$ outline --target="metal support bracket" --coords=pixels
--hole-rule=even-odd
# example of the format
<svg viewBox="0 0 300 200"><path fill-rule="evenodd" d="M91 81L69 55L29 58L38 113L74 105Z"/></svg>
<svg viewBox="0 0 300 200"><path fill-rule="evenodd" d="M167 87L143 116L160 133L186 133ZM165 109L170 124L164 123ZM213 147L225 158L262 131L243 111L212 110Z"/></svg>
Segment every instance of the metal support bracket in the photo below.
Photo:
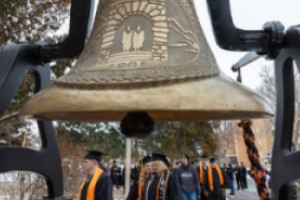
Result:
<svg viewBox="0 0 300 200"><path fill-rule="evenodd" d="M300 27L293 27L288 30L285 37L286 48L282 48L278 56L275 60L275 70L276 82L277 96L276 119L276 125L275 136L272 159L272 170L271 174L273 199L285 200L289 195L288 184L292 181L300 178L300 152L292 152L293 125L294 119L295 105L293 62L295 61L300 72Z"/></svg>
<svg viewBox="0 0 300 200"><path fill-rule="evenodd" d="M0 156L3 162L0 165L0 173L16 170L32 171L44 176L48 187L48 199L63 199L63 177L62 173L60 155L56 138L55 130L51 121L43 121L37 120L38 126L42 143L41 151L36 151L24 148L8 147L0 147ZM36 80L36 93L50 85L50 66L48 65L42 66L34 56L33 51L36 49L34 45L23 43L24 44L10 45L5 47L0 53L0 94L1 98L0 111L1 115L6 109L16 93L19 86L23 78L28 71L32 71Z"/></svg>
<svg viewBox="0 0 300 200"><path fill-rule="evenodd" d="M229 0L207 0L207 2L214 32L215 40L216 38L217 43L221 48L233 51L247 51L251 50L256 52L261 55L266 55L270 58L275 58L278 54L279 49L282 47L282 40L284 33L284 26L279 22L275 21L266 23L263 28L263 30L244 30L236 28L233 23L230 7Z"/></svg>
<svg viewBox="0 0 300 200"><path fill-rule="evenodd" d="M50 65L42 66L42 63L48 63L53 60L77 57L83 51L87 37L89 25L91 25L92 17L92 11L95 5L94 0L71 0L71 7L69 33L67 37L62 43L53 45L35 45L27 44L7 45L0 53L0 94L1 98L0 115L6 110L17 91L25 75L28 71L32 71L36 79L36 92L40 91L50 85ZM35 172L44 176L48 187L48 197L42 198L45 200L61 200L69 198L63 196L63 178L61 166L60 155L53 125L51 121L42 121L38 120L38 126L42 143L41 151L36 151L28 149L22 148L0 147L0 157L6 162L1 162L0 167L0 173L15 170L23 170Z"/></svg>
<svg viewBox="0 0 300 200"><path fill-rule="evenodd" d="M263 55L267 55L268 58L275 59L275 70L277 95L276 122L276 126L273 150L271 179L272 181L272 199L277 200L277 199L284 200L289 198L289 185L292 181L300 178L300 152L292 152L292 143L294 116L295 109L293 104L295 104L293 63L295 61L300 72L300 27L292 27L284 33L284 27L278 22L272 22L266 23L262 30L241 30L234 27L230 11L229 0L207 0L208 6L216 40L218 44L221 48L233 51L256 51L257 54Z"/></svg>
<svg viewBox="0 0 300 200"><path fill-rule="evenodd" d="M54 60L70 58L78 57L84 48L88 33L88 29L90 24L92 20L92 10L94 9L94 5L93 0L71 0L71 7L70 18L69 33L66 39L61 43L53 45L39 45L35 53L38 58L38 60L42 61L46 63Z"/></svg>

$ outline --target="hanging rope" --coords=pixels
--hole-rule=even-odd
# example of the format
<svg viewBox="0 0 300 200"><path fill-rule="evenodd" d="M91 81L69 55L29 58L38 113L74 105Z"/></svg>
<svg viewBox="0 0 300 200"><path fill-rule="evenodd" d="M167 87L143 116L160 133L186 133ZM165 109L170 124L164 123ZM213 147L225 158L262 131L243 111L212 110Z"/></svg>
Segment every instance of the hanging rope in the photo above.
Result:
<svg viewBox="0 0 300 200"><path fill-rule="evenodd" d="M258 194L260 198L260 200L270 200L268 188L266 184L266 169L262 167L261 163L260 162L260 158L258 152L258 150L255 143L255 138L252 129L251 130L252 120L241 120L241 122L237 125L242 128L243 128L243 136L245 144L246 144L248 157L251 164L250 174L251 176L254 180L256 184Z"/></svg>

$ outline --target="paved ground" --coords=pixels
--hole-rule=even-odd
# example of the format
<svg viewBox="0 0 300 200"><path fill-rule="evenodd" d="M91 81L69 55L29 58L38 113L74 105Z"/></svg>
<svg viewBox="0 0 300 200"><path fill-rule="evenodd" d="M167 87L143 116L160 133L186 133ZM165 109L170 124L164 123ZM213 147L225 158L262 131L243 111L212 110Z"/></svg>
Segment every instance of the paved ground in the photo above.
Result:
<svg viewBox="0 0 300 200"><path fill-rule="evenodd" d="M118 189L117 190L114 186L113 194L114 200L122 200L126 199L124 198L123 189L122 187Z"/></svg>
<svg viewBox="0 0 300 200"><path fill-rule="evenodd" d="M236 195L227 195L227 199L230 200L254 200L259 199L256 188L255 184L252 178L248 176L247 178L248 184L248 189L242 190L236 190ZM227 190L227 194L229 194L229 190Z"/></svg>
<svg viewBox="0 0 300 200"><path fill-rule="evenodd" d="M227 200L257 200L259 199L257 193L255 185L253 181L249 176L248 178L248 189L244 190L238 190L236 191L236 195L227 195ZM122 187L118 189L114 188L114 200L125 200L123 192L123 188ZM229 194L229 191L227 191L227 194Z"/></svg>

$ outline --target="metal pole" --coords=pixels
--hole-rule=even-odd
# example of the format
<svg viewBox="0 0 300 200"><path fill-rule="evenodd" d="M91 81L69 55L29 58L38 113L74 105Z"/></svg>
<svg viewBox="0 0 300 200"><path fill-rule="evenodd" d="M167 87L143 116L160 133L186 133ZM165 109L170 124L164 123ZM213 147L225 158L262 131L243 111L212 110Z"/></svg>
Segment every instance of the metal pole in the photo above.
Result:
<svg viewBox="0 0 300 200"><path fill-rule="evenodd" d="M126 139L126 155L125 172L125 196L127 196L129 192L130 186L130 180L131 164L131 143L132 145L131 139L127 138Z"/></svg>

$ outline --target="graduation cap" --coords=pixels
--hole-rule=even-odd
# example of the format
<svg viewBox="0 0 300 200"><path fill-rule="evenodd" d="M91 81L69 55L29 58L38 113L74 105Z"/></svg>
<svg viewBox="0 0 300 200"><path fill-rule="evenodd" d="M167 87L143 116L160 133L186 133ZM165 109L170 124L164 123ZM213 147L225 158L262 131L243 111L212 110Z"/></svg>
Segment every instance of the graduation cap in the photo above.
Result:
<svg viewBox="0 0 300 200"><path fill-rule="evenodd" d="M142 159L141 163L144 165L148 163L153 161L151 156L148 155L146 156Z"/></svg>
<svg viewBox="0 0 300 200"><path fill-rule="evenodd" d="M171 165L166 156L162 154L154 153L152 155L152 160L155 161L162 161L169 167Z"/></svg>
<svg viewBox="0 0 300 200"><path fill-rule="evenodd" d="M105 153L103 153L99 151L98 151L90 150L92 151L88 151L88 152L84 158L87 159L91 160L95 160L99 161L101 160L101 156Z"/></svg>

